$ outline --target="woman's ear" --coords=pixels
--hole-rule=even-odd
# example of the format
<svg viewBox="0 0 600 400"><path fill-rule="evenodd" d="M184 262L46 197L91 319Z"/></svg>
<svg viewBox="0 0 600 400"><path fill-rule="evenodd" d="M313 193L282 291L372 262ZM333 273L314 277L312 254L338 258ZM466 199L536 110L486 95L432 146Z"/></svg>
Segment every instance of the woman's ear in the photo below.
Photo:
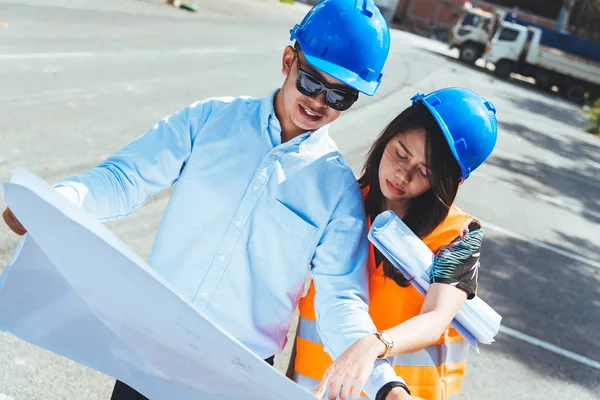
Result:
<svg viewBox="0 0 600 400"><path fill-rule="evenodd" d="M292 46L286 46L283 53L282 62L282 74L287 77L290 73L292 68L295 57L295 52Z"/></svg>

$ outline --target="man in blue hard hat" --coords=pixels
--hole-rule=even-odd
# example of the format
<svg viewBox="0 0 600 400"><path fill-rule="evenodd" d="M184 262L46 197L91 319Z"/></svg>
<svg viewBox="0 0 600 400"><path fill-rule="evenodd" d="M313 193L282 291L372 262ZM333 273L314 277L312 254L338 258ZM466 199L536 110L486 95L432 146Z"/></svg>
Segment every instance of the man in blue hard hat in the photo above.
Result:
<svg viewBox="0 0 600 400"><path fill-rule="evenodd" d="M159 191L174 185L148 263L203 313L269 363L284 348L292 316L303 291L306 273L310 270L317 292L315 303L318 329L329 353L335 358L358 339L376 331L367 311L366 232L362 198L356 179L328 133L328 125L354 104L360 92L372 96L380 84L390 42L388 25L373 1L322 0L290 32L295 45L286 47L282 58L283 86L263 98L214 98L200 101L172 114L92 170L58 182L56 189L102 221L125 217ZM386 361L376 361L377 354L364 354L352 376L339 377L333 391L362 388L372 399L385 383L398 379ZM113 400L146 398L122 382L117 382L112 396ZM17 234L25 231L8 208L2 216Z"/></svg>

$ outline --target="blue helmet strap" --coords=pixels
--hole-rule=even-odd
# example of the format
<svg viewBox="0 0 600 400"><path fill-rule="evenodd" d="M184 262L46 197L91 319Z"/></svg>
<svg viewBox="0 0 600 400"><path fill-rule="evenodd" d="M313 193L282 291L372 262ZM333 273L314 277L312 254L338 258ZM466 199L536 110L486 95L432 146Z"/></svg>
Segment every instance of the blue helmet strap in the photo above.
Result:
<svg viewBox="0 0 600 400"><path fill-rule="evenodd" d="M373 12L372 8L374 4L373 4L372 0L356 0L355 3L355 9L360 9L360 10L363 14L369 18L373 17Z"/></svg>
<svg viewBox="0 0 600 400"><path fill-rule="evenodd" d="M380 72L379 74L372 69L370 68L366 68L360 75L361 78L366 80L369 81L375 81L379 82L381 79L382 75Z"/></svg>
<svg viewBox="0 0 600 400"><path fill-rule="evenodd" d="M464 139L463 138L459 138L461 139L454 141L454 144L457 154L463 154L467 152L468 148L468 147Z"/></svg>

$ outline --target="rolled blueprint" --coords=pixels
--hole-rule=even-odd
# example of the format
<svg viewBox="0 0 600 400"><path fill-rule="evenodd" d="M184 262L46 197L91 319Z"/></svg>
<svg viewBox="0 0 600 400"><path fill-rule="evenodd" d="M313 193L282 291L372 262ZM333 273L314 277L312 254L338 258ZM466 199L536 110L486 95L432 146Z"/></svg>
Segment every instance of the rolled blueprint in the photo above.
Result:
<svg viewBox="0 0 600 400"><path fill-rule="evenodd" d="M411 280L411 283L424 297L429 289L429 273L434 263L435 255L406 225L394 212L389 210L376 217L369 233L368 238L379 251L407 278ZM466 301L458 312L451 324L469 343L478 352L478 343L491 344L498 332L502 317L479 297Z"/></svg>

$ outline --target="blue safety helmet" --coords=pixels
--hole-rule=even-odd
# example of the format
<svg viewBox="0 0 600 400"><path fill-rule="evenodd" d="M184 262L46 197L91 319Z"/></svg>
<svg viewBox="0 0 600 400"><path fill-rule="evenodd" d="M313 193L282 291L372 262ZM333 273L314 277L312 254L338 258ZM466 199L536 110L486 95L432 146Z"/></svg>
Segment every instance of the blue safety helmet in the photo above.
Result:
<svg viewBox="0 0 600 400"><path fill-rule="evenodd" d="M414 104L419 102L424 104L434 117L441 129L452 153L461 168L461 182L468 178L471 173L486 160L493 150L497 140L497 127L496 110L493 104L472 91L461 88L445 88L426 95L418 94L411 99Z"/></svg>
<svg viewBox="0 0 600 400"><path fill-rule="evenodd" d="M390 42L390 33L386 20L372 0L322 0L311 9L300 24L295 26L291 31L291 40L296 40L300 46L308 62L315 68L327 74L353 88L367 95L372 96L380 85L382 77L382 71L389 52Z"/></svg>

